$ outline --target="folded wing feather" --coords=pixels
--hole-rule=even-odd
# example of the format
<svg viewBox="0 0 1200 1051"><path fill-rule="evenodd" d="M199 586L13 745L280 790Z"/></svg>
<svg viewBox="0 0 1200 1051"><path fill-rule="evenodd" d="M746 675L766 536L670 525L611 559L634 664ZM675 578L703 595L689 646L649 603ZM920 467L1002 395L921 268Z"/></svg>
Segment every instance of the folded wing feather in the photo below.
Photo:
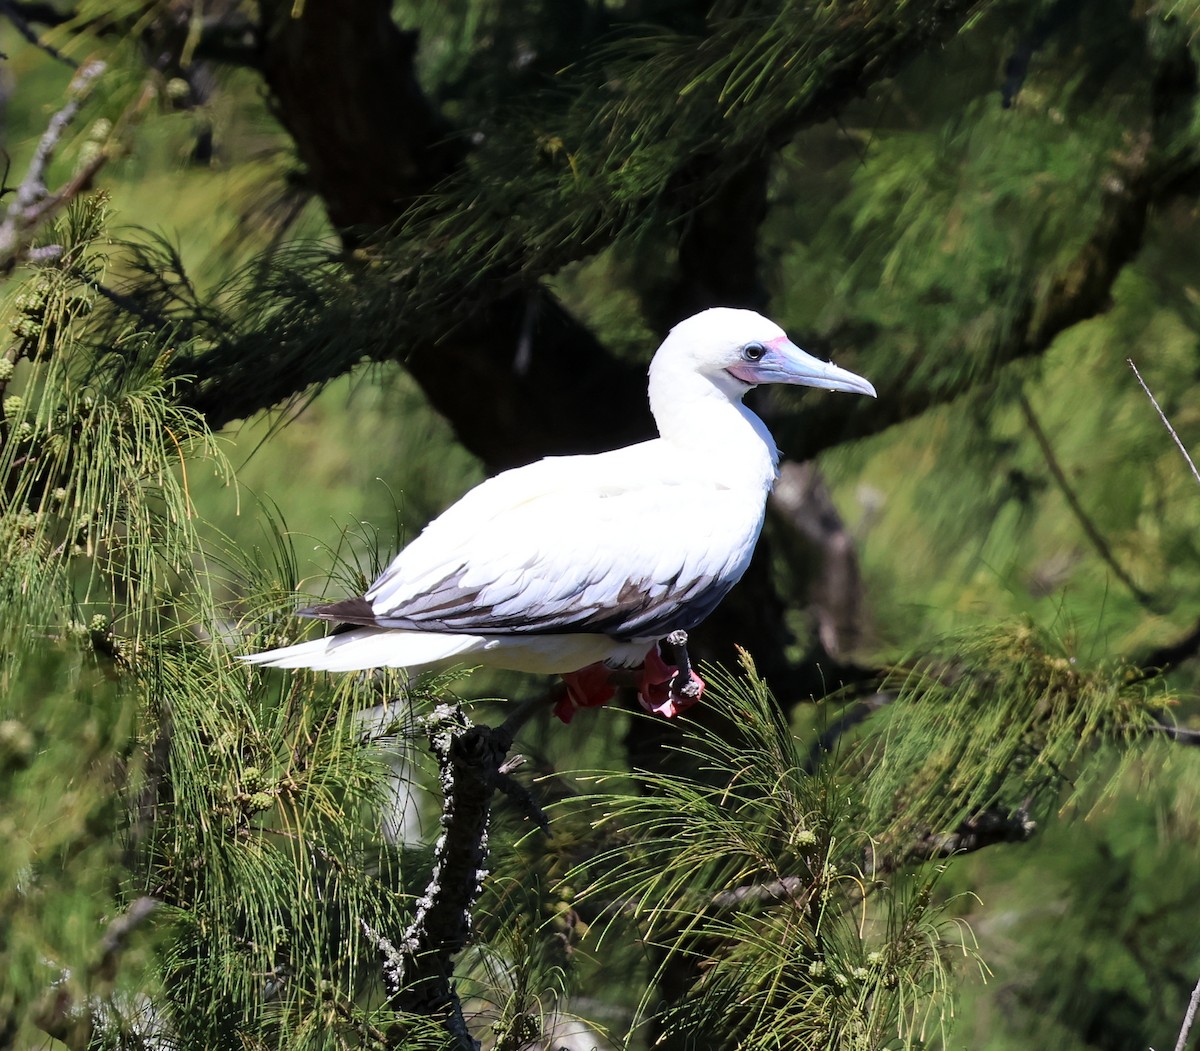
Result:
<svg viewBox="0 0 1200 1051"><path fill-rule="evenodd" d="M362 597L305 611L327 619L387 627L493 635L577 632L601 633L620 638L656 637L678 628L692 628L711 611L745 569L762 523L762 496L656 470L662 459L653 442L597 457L551 458L485 482L435 520L391 564Z"/></svg>

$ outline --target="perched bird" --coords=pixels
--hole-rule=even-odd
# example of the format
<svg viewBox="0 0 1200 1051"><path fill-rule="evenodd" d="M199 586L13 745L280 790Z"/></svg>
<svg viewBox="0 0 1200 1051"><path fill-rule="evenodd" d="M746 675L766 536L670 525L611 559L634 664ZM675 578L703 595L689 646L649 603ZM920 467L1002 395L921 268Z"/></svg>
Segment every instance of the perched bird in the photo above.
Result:
<svg viewBox="0 0 1200 1051"><path fill-rule="evenodd" d="M638 669L638 698L646 708L671 717L697 697L702 684L689 667L680 690L676 667L665 664L657 645L671 632L691 629L709 614L744 573L763 524L766 501L777 474L778 449L764 424L741 400L756 384L787 383L876 396L869 381L800 351L777 325L750 310L713 307L675 325L649 367L649 402L660 437L601 454L552 457L486 479L435 519L400 553L363 596L298 611L342 626L325 638L245 657L249 662L278 667L349 671L378 667L431 668L462 662L533 673L558 673L568 688L556 711L567 722L577 708L602 704L612 696L610 669Z"/></svg>

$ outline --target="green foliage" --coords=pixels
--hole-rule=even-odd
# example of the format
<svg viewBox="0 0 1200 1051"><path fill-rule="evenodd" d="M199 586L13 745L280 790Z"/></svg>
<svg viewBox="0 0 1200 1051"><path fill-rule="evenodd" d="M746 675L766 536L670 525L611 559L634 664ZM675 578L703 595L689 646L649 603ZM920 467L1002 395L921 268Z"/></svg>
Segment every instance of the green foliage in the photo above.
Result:
<svg viewBox="0 0 1200 1051"><path fill-rule="evenodd" d="M1064 789L1082 791L1081 775L1092 767L1095 751L1112 744L1132 755L1127 746L1146 735L1172 699L1160 682L1147 682L1140 670L1126 666L1086 668L1068 650L1024 626L953 639L943 652L923 656L917 666L894 672L896 700L875 723L860 748L846 760L852 767L872 772L863 789L867 827L875 830L885 851L900 850L931 830L954 828L987 808L1009 813L1056 803Z"/></svg>
<svg viewBox="0 0 1200 1051"><path fill-rule="evenodd" d="M0 829L5 847L0 862L0 1026L11 1033L13 1020L28 1017L52 1020L59 1011L56 996L69 1005L86 1002L86 997L112 994L114 974L104 972L100 934L123 906L123 888L119 881L123 845L110 834L121 821L125 793L134 791L140 781L136 700L106 677L104 666L71 646L45 649L16 668L10 652L4 660L2 717L0 721ZM144 951L131 951L124 963L121 987L149 992L155 983Z"/></svg>
<svg viewBox="0 0 1200 1051"><path fill-rule="evenodd" d="M734 729L733 734L699 731L679 748L693 762L703 779L642 772L640 792L613 791L572 800L615 845L593 856L565 878L587 888L576 897L575 909L598 912L604 921L592 927L597 953L607 953L621 929L631 923L645 942L658 950L658 982L682 988L679 1000L661 1013L652 1009L653 986L646 987L637 1023L654 1025L664 1046L690 1046L687 1035L703 1031L724 1047L884 1048L925 1046L927 1033L946 1022L947 951L964 947L961 933L931 901L938 872L916 872L888 882L870 875L862 809L848 781L805 773L805 745L795 737L748 659L742 678L711 668L707 699ZM593 775L600 786L616 775Z"/></svg>
<svg viewBox="0 0 1200 1051"><path fill-rule="evenodd" d="M126 634L135 638L155 614L166 590L190 571L197 541L191 522L195 514L187 488L186 455L209 456L220 467L210 435L197 413L176 403L180 379L168 377L167 366L173 353L168 334L123 326L104 344L92 343L86 324L97 297L92 288L103 273L104 256L93 247L105 228L105 200L96 196L76 203L50 235L65 246L59 263L37 269L12 300L9 325L13 338L3 358L11 365L5 391L0 462L4 507L0 589L19 616L4 618L10 648L16 632L64 630L61 612L73 601L84 610L121 606ZM83 587L72 586L75 575L84 577Z"/></svg>
<svg viewBox="0 0 1200 1051"><path fill-rule="evenodd" d="M3 964L12 977L0 1006L5 1032L26 1018L75 1045L95 1036L124 1047L157 1033L188 1046L244 1047L246 1040L323 1048L338 1031L369 1047L386 1041L380 1026L402 1025L416 1047L432 1025L427 1019L404 1019L380 1006L377 948L367 931L401 928L407 902L398 850L379 834L394 791L383 745L396 731L393 718L374 731L360 717L365 707L399 703L401 684L386 678L343 681L331 690L311 678L268 681L233 662L223 642L231 627L213 597L189 488L189 470L225 468L199 415L178 405L179 380L165 377L174 339L111 324L112 315L92 309L103 260L91 245L105 237L103 200L81 201L50 234L65 246L58 263L34 271L12 301L14 331L0 467L5 497L4 704L1 721L6 837L16 843L4 868ZM103 947L129 904L145 896L158 905L132 934L143 948ZM292 583L294 555L280 545L279 564Z"/></svg>
<svg viewBox="0 0 1200 1051"><path fill-rule="evenodd" d="M100 147L121 219L170 230L111 239L106 199L82 196L41 239L64 253L14 275L0 369L0 834L0 1034L28 1046L50 1033L74 1046L281 1047L443 1046L438 1022L386 1006L374 930L399 941L428 880L428 849L403 818L434 809L431 764L417 755L411 718L452 682L251 672L231 654L296 638L296 593L357 592L402 539L479 477L479 468L398 365L345 376L359 359L403 359L407 347L441 340L463 309L545 280L624 358L644 357L659 321L648 299L674 277L681 238L727 181L805 128L773 165L759 257L775 313L815 349L852 359L913 422L823 461L856 536L876 630L863 661L914 654L885 685L896 697L814 763L819 715L786 717L758 677L711 671L706 704L726 721L720 733L686 722L670 754L680 774L626 769L623 742L648 724L607 711L568 735L547 721L524 734L536 798L560 799L548 838L499 803L474 943L454 968L473 1031L496 1048L519 1048L578 1012L628 1046L835 1047L1165 1046L1198 966L1189 942L1195 772L1187 757L1162 785L1144 731L1177 693L1129 664L1191 623L1199 585L1194 484L1122 365L1135 356L1189 445L1196 433L1197 261L1189 185L1196 126L1193 5L988 4L945 46L877 85L866 67L893 69L963 17L967 5L692 4L397 3L404 25L420 25L425 82L478 149L393 230L347 260L329 240L251 71L217 68L212 99L194 108L143 60L164 4L85 4L54 40L104 52L112 68L82 125L52 169L64 176ZM241 388L266 403L295 376L332 384L318 400L246 427L240 475L270 507L229 522L230 474L194 404L215 413ZM1012 358L1040 353L1065 294L1084 286L1116 219L1130 223L1120 277L1036 364L1012 368ZM1005 818L1028 808L1046 840L943 861L956 833L986 808ZM54 105L68 73L6 42L23 92ZM821 405L769 404L783 447L804 450ZM1063 477L1147 602L1108 574L1058 479ZM21 100L8 125L17 156L45 128L41 105ZM801 625L810 582L779 558L776 593ZM146 897L159 903L110 953L104 942ZM205 121L222 145L210 166L187 160ZM1023 47L1027 64L1007 108L996 88ZM966 1024L945 1034L954 987L968 987ZM199 18L175 56L185 68L201 54ZM570 769L614 767L581 795ZM970 922L997 983L981 989L972 934ZM1059 471L1032 436L1023 400L1047 436ZM377 476L398 495L368 502Z"/></svg>

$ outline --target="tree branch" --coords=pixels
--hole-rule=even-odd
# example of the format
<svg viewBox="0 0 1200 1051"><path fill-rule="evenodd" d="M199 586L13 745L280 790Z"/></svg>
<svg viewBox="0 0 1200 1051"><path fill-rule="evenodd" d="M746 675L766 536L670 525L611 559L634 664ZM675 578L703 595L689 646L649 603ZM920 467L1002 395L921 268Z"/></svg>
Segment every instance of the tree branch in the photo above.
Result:
<svg viewBox="0 0 1200 1051"><path fill-rule="evenodd" d="M62 1042L74 1051L83 1051L93 1045L94 1036L104 1028L103 1016L92 999L81 1000L72 992L77 980L65 971L32 1012L32 1019L37 1027L51 1037ZM101 939L96 960L87 969L83 985L85 989L97 981L111 983L115 978L119 957L132 933L140 927L159 905L158 900L147 895L134 900L125 911L110 922Z"/></svg>
<svg viewBox="0 0 1200 1051"><path fill-rule="evenodd" d="M1011 334L991 348L985 369L974 369L920 387L906 383L903 375L881 387L880 401L844 406L836 398L810 402L802 417L794 417L775 429L781 445L796 459L809 459L832 446L880 433L991 381L997 372L1012 363L1042 355L1062 332L1109 309L1114 284L1125 267L1139 254L1153 211L1181 195L1194 194L1200 181L1200 161L1188 135L1179 146L1178 124L1190 120L1197 90L1197 72L1184 34L1175 26L1176 40L1163 55L1154 57L1149 126L1132 143L1101 182L1099 218L1089 237L1071 261L1053 273L1030 275L1024 282L1023 301L1012 309ZM856 352L856 347L834 345L829 353Z"/></svg>
<svg viewBox="0 0 1200 1051"><path fill-rule="evenodd" d="M293 137L311 184L324 202L332 222L340 231L376 234L391 227L411 200L431 189L457 167L464 155L464 146L422 92L415 73L417 33L402 31L393 23L388 0L361 0L349 5L333 0L308 0L300 7L291 0L266 0L261 5L261 69L272 94L277 115Z"/></svg>
<svg viewBox="0 0 1200 1051"><path fill-rule="evenodd" d="M784 461L780 467L778 480L769 499L769 506L807 546L806 561L815 562L804 577L811 582L806 597L816 620L817 636L826 654L835 659L843 658L857 648L866 633L863 589L855 541L846 528L818 465L811 461L803 463Z"/></svg>
<svg viewBox="0 0 1200 1051"><path fill-rule="evenodd" d="M1200 1007L1200 981L1198 981L1191 995L1175 1047L1175 1051L1185 1051L1192 1026L1194 1022L1198 1007Z"/></svg>
<svg viewBox="0 0 1200 1051"><path fill-rule="evenodd" d="M599 219L596 228L551 248L539 244L536 267L521 252L469 276L471 292L432 312L422 303L421 330L403 341L373 348L374 357L402 356L434 406L449 419L465 445L494 469L549 453L591 451L647 434L643 369L616 359L582 325L533 288L538 278L609 245L653 199L679 216L693 216L686 237L705 244L726 238L697 210L716 193L762 199L765 156L799 129L817 122L958 26L974 5L966 0L940 0L918 18L853 19L843 25L821 24L826 62L805 64L804 92L761 90L759 98L791 99L753 149L698 153L677 142L676 194L664 195L662 183L645 189L646 201L623 200L625 220ZM451 210L469 216L475 173L462 173L464 149L419 89L414 72L415 38L393 27L384 0L354 5L353 15L331 0L308 0L297 18L291 0L273 0L263 8L263 67L283 124L288 128L335 225L358 241L364 228L382 229L402 218L407 204L435 189L449 173L460 173L464 202ZM261 381L267 362L250 358L259 382L245 384L236 355L202 362L204 388L199 405L215 426L277 403L350 368L363 354L343 338L329 355L312 354L265 386ZM691 304L704 288L718 295L760 296L753 276L737 275L748 286L739 292L722 251L705 268L688 259L679 294ZM657 119L674 120L674 103L663 100ZM452 254L444 237L428 249ZM783 64L772 74L785 79L796 74ZM709 120L729 123L714 110Z"/></svg>
<svg viewBox="0 0 1200 1051"><path fill-rule="evenodd" d="M0 272L10 272L26 253L39 227L55 214L59 208L86 187L107 160L107 153L102 149L56 192L51 193L46 184L47 171L54 153L64 133L76 117L95 82L105 72L105 62L93 61L83 67L71 83L69 100L50 120L36 147L27 172L17 189L0 225Z"/></svg>
<svg viewBox="0 0 1200 1051"><path fill-rule="evenodd" d="M876 693L850 706L815 739L809 750L804 766L806 774L813 774L826 756L833 751L837 743L845 733L864 722L877 711L894 701L896 697L892 694Z"/></svg>
<svg viewBox="0 0 1200 1051"><path fill-rule="evenodd" d="M1084 509L1060 464L1050 442L1025 395L1022 391L1017 397L1017 401L1028 428L1042 454L1043 459L1060 492L1083 532L1100 558L1143 608L1152 613L1163 613L1162 602L1138 586L1117 560L1106 539Z"/></svg>
<svg viewBox="0 0 1200 1051"><path fill-rule="evenodd" d="M947 833L929 833L910 847L904 856L904 860L933 860L976 851L998 843L1026 842L1035 833L1037 825L1023 808L1012 812L987 809L962 822L954 831Z"/></svg>
<svg viewBox="0 0 1200 1051"><path fill-rule="evenodd" d="M390 1001L403 1011L438 1018L461 1051L476 1051L478 1046L467 1029L453 981L453 958L467 945L472 929L471 913L487 873L488 830L492 796L507 778L506 756L518 729L536 712L547 708L549 701L541 698L519 705L500 727L472 725L459 707L440 704L425 721L431 746L438 760L443 796L441 835L436 846L432 873L424 895L418 900L416 914L398 945L364 924L365 934L376 943L381 959L384 983Z"/></svg>
<svg viewBox="0 0 1200 1051"><path fill-rule="evenodd" d="M71 17L59 11L50 3L23 3L16 0L0 0L0 14L6 16L20 35L28 42L43 51L52 58L72 68L78 68L77 62L40 38L32 26L32 22L54 26L62 24Z"/></svg>

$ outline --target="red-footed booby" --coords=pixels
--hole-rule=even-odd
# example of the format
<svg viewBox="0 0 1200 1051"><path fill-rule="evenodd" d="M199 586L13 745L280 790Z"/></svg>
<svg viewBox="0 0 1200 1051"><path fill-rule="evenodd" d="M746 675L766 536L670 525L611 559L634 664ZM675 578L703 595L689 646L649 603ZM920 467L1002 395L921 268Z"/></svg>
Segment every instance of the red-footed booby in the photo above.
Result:
<svg viewBox="0 0 1200 1051"><path fill-rule="evenodd" d="M609 669L641 668L638 696L645 708L672 717L698 697L702 684L690 669L691 689L677 689L676 668L664 663L657 645L674 630L690 630L709 614L744 573L763 524L766 498L777 476L778 449L765 425L741 400L758 384L786 383L876 396L868 380L802 352L776 324L749 310L713 307L675 325L649 367L649 403L660 437L602 454L550 457L487 479L432 521L362 596L298 611L343 626L325 638L248 656L242 659L266 666L348 671L390 666L415 670L464 663L564 677L568 693L555 710L567 722L577 708L601 705L613 695Z"/></svg>

